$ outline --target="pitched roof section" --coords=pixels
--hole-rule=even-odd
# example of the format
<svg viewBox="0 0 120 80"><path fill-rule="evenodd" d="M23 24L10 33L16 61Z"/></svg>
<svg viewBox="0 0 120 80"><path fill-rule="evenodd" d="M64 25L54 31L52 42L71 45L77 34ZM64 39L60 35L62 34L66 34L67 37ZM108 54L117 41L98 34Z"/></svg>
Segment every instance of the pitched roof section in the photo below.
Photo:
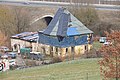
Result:
<svg viewBox="0 0 120 80"><path fill-rule="evenodd" d="M46 31L41 32L44 34L52 36L64 36L62 37L67 36L72 36L84 34L92 33L94 33L90 30L84 25L75 17L67 10L64 8L59 8L54 17L48 26L45 30Z"/></svg>
<svg viewBox="0 0 120 80"><path fill-rule="evenodd" d="M38 37L38 33L36 32L25 32L11 36L11 38L16 39L25 40L26 41L33 42L37 42Z"/></svg>

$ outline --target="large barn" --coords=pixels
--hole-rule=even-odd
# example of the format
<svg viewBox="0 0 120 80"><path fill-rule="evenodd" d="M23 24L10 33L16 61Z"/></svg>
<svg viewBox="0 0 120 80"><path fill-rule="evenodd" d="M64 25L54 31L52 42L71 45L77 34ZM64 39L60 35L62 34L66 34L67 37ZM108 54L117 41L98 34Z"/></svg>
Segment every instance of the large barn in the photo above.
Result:
<svg viewBox="0 0 120 80"><path fill-rule="evenodd" d="M87 51L89 51L91 46L92 46L92 36L93 32L90 30L84 25L75 17L66 9L64 8L59 8L54 17L51 21L47 28L45 30L41 31L38 32L39 38L39 40L38 41L41 46L41 51L44 53L49 54L53 56L60 56L65 57L67 55L71 56L72 55L79 55L83 54Z"/></svg>

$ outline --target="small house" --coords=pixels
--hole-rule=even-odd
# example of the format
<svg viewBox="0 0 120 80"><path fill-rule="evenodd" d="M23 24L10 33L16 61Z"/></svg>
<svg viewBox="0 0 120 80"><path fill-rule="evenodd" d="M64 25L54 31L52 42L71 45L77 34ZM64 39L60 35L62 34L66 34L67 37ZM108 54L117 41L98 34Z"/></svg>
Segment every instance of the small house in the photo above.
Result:
<svg viewBox="0 0 120 80"><path fill-rule="evenodd" d="M38 34L37 32L25 32L11 36L11 46L13 50L14 51L18 51L19 54L21 48L31 48L32 51L36 51L40 48L36 48L40 45L37 44Z"/></svg>

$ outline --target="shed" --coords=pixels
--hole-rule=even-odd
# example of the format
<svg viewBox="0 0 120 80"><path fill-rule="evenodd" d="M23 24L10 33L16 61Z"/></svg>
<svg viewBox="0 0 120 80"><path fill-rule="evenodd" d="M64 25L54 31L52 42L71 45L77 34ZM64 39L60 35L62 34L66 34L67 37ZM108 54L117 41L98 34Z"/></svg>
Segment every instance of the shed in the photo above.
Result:
<svg viewBox="0 0 120 80"><path fill-rule="evenodd" d="M32 51L38 51L38 48L36 48L40 45L37 44L38 37L38 33L36 32L21 32L23 33L16 34L12 36L11 37L11 46L13 49L13 51L17 51L20 52L20 48L27 48L25 47L29 48L27 47L32 48Z"/></svg>

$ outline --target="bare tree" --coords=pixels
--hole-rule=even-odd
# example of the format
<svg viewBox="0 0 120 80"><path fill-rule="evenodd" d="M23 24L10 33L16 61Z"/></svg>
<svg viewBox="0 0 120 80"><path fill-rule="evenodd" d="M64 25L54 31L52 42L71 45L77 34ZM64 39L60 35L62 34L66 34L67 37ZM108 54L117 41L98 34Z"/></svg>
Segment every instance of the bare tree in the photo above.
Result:
<svg viewBox="0 0 120 80"><path fill-rule="evenodd" d="M25 31L29 28L29 23L30 19L29 14L29 10L28 10L25 8L19 7L15 7L5 6L1 5L0 8L0 30L7 39L8 40L1 42L5 44L7 43L8 47L10 44L10 37L11 35Z"/></svg>
<svg viewBox="0 0 120 80"><path fill-rule="evenodd" d="M3 31L5 35L19 33L24 31L28 29L29 27L30 18L29 14L29 10L25 8L19 7L13 7L1 6L0 9L1 7L0 12L0 24L1 28L0 26L1 30L2 31Z"/></svg>
<svg viewBox="0 0 120 80"><path fill-rule="evenodd" d="M45 20L43 19L36 21L35 23L31 24L28 30L26 31L39 31L45 29L47 26L47 24ZM34 29L33 27L34 25Z"/></svg>
<svg viewBox="0 0 120 80"><path fill-rule="evenodd" d="M10 7L9 9L7 6L0 6L0 32L1 30L3 34L4 33L6 37L8 34L12 34L14 31L14 27L12 23L11 24L12 20L11 21L12 17L13 19L12 14L10 11Z"/></svg>
<svg viewBox="0 0 120 80"><path fill-rule="evenodd" d="M16 27L16 32L19 33L25 31L29 28L30 18L29 14L29 10L25 8L19 7L15 7L13 8L14 20L14 24Z"/></svg>
<svg viewBox="0 0 120 80"><path fill-rule="evenodd" d="M9 46L10 45L10 41L8 40L10 40L9 38L13 33L14 35L15 29L15 28L12 22L13 22L13 17L11 11L11 9L9 7L5 6L0 6L0 33L1 31L0 36L1 36L0 45L4 45Z"/></svg>
<svg viewBox="0 0 120 80"><path fill-rule="evenodd" d="M87 26L87 27L95 25L99 20L99 18L96 10L95 9L95 8L89 6L89 5L85 7L81 6L83 5L76 4L76 5L72 7L69 9L71 13L75 16L82 22L83 22L83 24Z"/></svg>
<svg viewBox="0 0 120 80"><path fill-rule="evenodd" d="M3 45L4 45L4 41L8 40L7 39L5 35L0 31L0 46Z"/></svg>

